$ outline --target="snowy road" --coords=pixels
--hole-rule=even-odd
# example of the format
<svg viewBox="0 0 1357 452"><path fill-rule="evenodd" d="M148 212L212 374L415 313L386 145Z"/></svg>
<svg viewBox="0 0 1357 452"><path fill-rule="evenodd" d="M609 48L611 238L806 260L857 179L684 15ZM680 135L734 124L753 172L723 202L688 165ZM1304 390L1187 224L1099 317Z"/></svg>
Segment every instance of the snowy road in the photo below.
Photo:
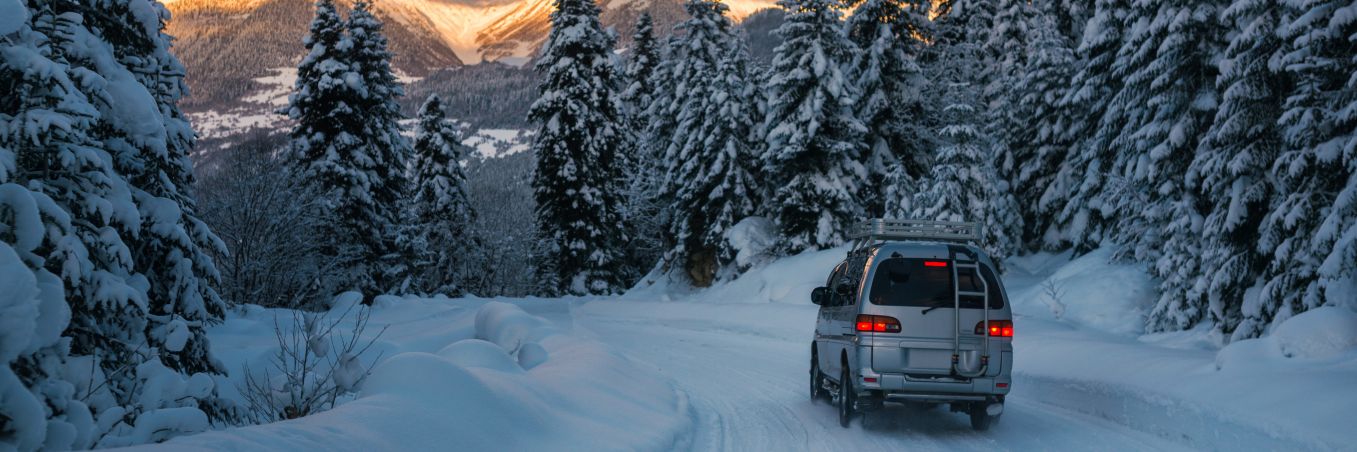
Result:
<svg viewBox="0 0 1357 452"><path fill-rule="evenodd" d="M846 429L839 427L833 407L824 402L810 402L805 391L809 332L814 328L814 306L702 304L623 301L597 301L574 308L573 320L576 332L607 342L632 359L645 364L674 379L688 398L696 426L688 442L692 450L877 450L905 447L915 450L1181 450L1187 447L1104 420L1041 403L1025 395L1019 378L1001 423L986 432L974 432L965 415L950 413L943 407L927 410L897 405L867 415L865 427L860 419Z"/></svg>

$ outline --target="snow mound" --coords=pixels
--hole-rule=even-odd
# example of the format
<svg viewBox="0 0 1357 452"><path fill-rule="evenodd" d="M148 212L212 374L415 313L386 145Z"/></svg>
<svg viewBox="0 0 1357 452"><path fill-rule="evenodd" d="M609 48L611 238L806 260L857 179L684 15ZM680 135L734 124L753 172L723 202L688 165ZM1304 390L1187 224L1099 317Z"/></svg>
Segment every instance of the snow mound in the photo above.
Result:
<svg viewBox="0 0 1357 452"><path fill-rule="evenodd" d="M544 347L536 343L529 343L521 347L518 353L518 364L525 370L530 370L537 366L546 362L549 356Z"/></svg>
<svg viewBox="0 0 1357 452"><path fill-rule="evenodd" d="M773 222L763 217L747 217L734 225L726 232L726 240L731 247L736 250L735 263L738 268L751 268L762 264L770 258L769 252L776 243L778 235L776 227Z"/></svg>
<svg viewBox="0 0 1357 452"><path fill-rule="evenodd" d="M353 291L348 291L336 295L330 305L330 311L333 313L341 313L354 308L363 301L363 294Z"/></svg>
<svg viewBox="0 0 1357 452"><path fill-rule="evenodd" d="M1071 260L1035 286L1010 294L1015 312L1025 315L1050 318L1101 331L1128 336L1143 335L1148 310L1157 295L1155 282L1139 264L1111 262L1112 248L1105 247ZM1036 262L1039 267L1050 267L1050 262ZM1011 275L1005 274L1004 278L1007 286Z"/></svg>
<svg viewBox="0 0 1357 452"><path fill-rule="evenodd" d="M523 369L515 361L504 349L493 343L478 339L469 339L454 343L439 351L437 355L461 366L482 368L495 370L503 372L521 373Z"/></svg>
<svg viewBox="0 0 1357 452"><path fill-rule="evenodd" d="M1275 340L1282 355L1291 358L1300 358L1321 359L1349 353L1357 351L1357 313L1347 309L1332 306L1313 309L1287 320L1274 331L1271 337Z"/></svg>
<svg viewBox="0 0 1357 452"><path fill-rule="evenodd" d="M0 0L0 37L17 31L28 20L28 12L23 3L19 0Z"/></svg>
<svg viewBox="0 0 1357 452"><path fill-rule="evenodd" d="M502 302L491 302L481 307L476 316L475 327L475 334L477 338L489 341L511 352L516 352L521 345L528 343L535 342L553 332L550 323L544 320L528 314L518 307L514 305Z"/></svg>
<svg viewBox="0 0 1357 452"><path fill-rule="evenodd" d="M550 321L528 313L525 309L553 317L565 305L537 300L506 300L523 305L468 299L402 297L399 302L374 310L363 338L381 337L376 345L362 356L380 356L356 393L332 409L297 419L250 427L230 428L174 438L163 444L138 446L147 449L184 450L444 450L451 447L460 450L667 450L693 428L686 400L663 374L625 359L599 342L565 334ZM225 323L208 329L214 350L233 371L248 363L253 369L274 342L274 318L290 318L291 311L250 309L231 310ZM332 308L332 312L360 302L357 294L343 294ZM187 424L166 426L184 431L198 426L191 417ZM371 363L340 357L341 365ZM202 385L186 384L184 392ZM242 373L232 372L232 378L244 378ZM281 328L294 327L283 321Z"/></svg>
<svg viewBox="0 0 1357 452"><path fill-rule="evenodd" d="M1349 357L1357 357L1357 314L1348 309L1330 306L1313 309L1285 321L1273 331L1270 336L1234 342L1220 350L1216 357L1216 369L1223 370L1269 369L1280 363L1298 364Z"/></svg>
<svg viewBox="0 0 1357 452"><path fill-rule="evenodd" d="M738 303L769 303L810 304L810 293L813 289L822 285L834 267L846 257L847 247L837 247L832 249L817 251L806 251L794 256L780 259L760 268L753 269L729 283L693 294L695 300L703 301Z"/></svg>

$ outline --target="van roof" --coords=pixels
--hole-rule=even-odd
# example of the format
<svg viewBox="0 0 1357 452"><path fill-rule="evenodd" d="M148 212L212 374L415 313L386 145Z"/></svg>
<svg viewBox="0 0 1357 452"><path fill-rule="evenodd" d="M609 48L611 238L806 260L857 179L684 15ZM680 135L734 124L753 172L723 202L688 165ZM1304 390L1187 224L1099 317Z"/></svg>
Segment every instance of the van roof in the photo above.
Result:
<svg viewBox="0 0 1357 452"><path fill-rule="evenodd" d="M914 258L950 259L959 254L963 256L968 255L976 256L980 262L994 269L994 263L982 249L970 244L948 243L924 241L883 241L866 248L865 251L880 256L888 256L899 255L897 257Z"/></svg>

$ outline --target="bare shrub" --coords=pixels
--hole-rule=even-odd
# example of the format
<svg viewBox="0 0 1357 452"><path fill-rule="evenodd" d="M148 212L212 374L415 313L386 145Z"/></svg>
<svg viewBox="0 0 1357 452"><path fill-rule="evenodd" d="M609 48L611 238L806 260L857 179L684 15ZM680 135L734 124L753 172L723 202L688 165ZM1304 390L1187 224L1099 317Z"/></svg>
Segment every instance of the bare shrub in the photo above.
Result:
<svg viewBox="0 0 1357 452"><path fill-rule="evenodd" d="M297 418L331 409L340 397L358 391L380 355L364 366L360 358L385 331L386 327L369 339L361 339L371 317L370 308L353 303L337 316L329 318L323 313L292 311L290 328L283 328L275 316L275 333L278 349L271 358L269 368L264 369L261 376L256 376L247 366L244 370L246 378L241 392L248 403L246 417L252 423L259 424ZM340 326L355 310L354 325L347 329Z"/></svg>

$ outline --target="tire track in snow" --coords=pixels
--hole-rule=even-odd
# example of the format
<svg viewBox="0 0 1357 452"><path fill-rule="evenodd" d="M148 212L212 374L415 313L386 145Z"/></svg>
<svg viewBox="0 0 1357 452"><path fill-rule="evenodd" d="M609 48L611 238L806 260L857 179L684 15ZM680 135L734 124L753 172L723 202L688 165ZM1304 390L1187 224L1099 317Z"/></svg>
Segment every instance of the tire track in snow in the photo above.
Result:
<svg viewBox="0 0 1357 452"><path fill-rule="evenodd" d="M1033 401L1011 398L1002 422L987 432L973 432L965 415L949 412L945 406L930 410L889 404L886 410L870 413L865 428L859 416L847 430L838 426L836 411L827 403L809 401L805 386L809 337L805 344L754 330L746 332L731 328L731 319L720 319L709 325L687 319L643 318L633 308L624 316L610 317L605 305L570 313L577 332L607 343L637 362L649 365L670 378L688 398L690 411L694 413L694 430L687 443L693 450L848 450L909 448L915 450L1184 450L1183 445L1121 426L1109 421ZM769 311L783 308L769 304ZM813 326L806 325L808 337ZM697 309L713 309L710 304Z"/></svg>

